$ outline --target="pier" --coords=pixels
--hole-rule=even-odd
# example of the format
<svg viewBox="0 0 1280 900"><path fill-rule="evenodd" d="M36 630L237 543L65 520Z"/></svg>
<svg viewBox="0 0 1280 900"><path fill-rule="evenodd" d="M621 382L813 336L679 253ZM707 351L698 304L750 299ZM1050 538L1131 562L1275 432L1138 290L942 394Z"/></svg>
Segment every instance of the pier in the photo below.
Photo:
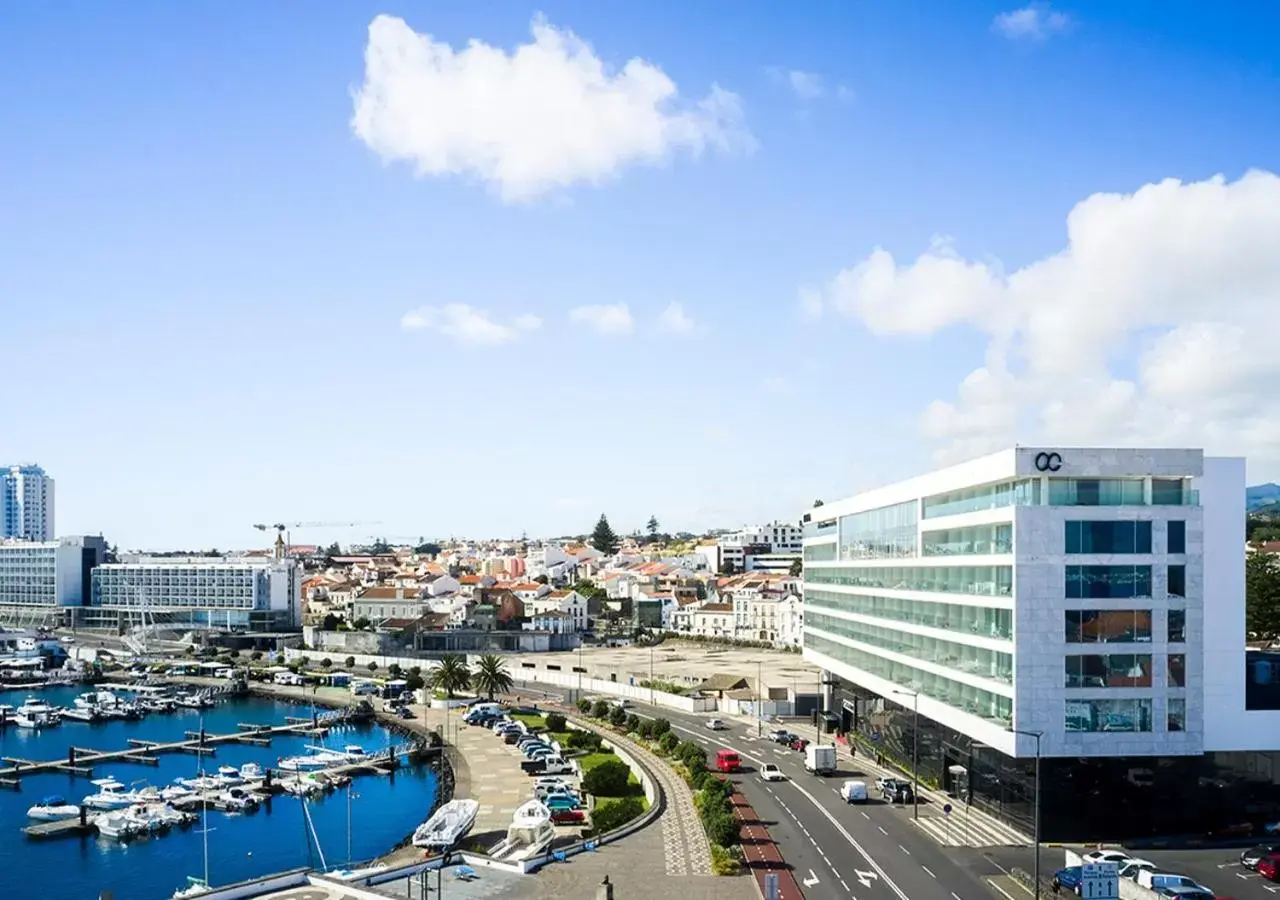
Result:
<svg viewBox="0 0 1280 900"><path fill-rule="evenodd" d="M347 718L345 711L338 711L310 719L302 720L294 719L283 725L239 725L240 731L228 734L212 735L201 732L186 732L183 741L163 743L134 738L129 740L130 747L121 750L107 751L74 747L69 749L67 757L54 760L34 761L10 757L0 758L8 766L0 769L0 786L15 787L21 777L38 774L61 773L90 778L94 764L130 762L146 765L158 765L157 754L178 752L214 756L219 744L246 744L256 746L269 746L271 736L283 735L323 736L331 726Z"/></svg>

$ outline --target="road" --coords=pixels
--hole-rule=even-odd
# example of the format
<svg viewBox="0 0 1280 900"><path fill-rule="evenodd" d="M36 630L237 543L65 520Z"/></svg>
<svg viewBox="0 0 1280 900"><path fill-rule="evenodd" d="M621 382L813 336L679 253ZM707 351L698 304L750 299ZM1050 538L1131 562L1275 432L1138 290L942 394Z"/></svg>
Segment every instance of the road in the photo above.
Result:
<svg viewBox="0 0 1280 900"><path fill-rule="evenodd" d="M910 811L874 801L864 806L849 805L840 798L837 788L845 778L860 777L846 753L840 757L841 772L826 779L804 772L803 755L754 736L756 729L728 719L726 730L710 731L705 726L706 718L635 703L636 714L667 718L678 736L695 740L712 752L723 747L738 752L748 770L733 779L765 824L787 863L792 866L808 900L834 898L862 900L988 900L995 895L983 877L1003 873L986 855L969 848L942 848L909 822ZM788 779L765 784L755 771L765 762L777 763Z"/></svg>

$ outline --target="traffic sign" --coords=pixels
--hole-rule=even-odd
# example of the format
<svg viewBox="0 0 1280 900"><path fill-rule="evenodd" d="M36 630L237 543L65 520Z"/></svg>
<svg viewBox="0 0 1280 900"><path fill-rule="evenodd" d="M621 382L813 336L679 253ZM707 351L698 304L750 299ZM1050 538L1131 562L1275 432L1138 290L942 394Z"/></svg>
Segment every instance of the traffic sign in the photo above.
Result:
<svg viewBox="0 0 1280 900"><path fill-rule="evenodd" d="M949 802L943 805L943 813L948 816L952 811L952 806Z"/></svg>
<svg viewBox="0 0 1280 900"><path fill-rule="evenodd" d="M779 900L780 894L779 881L779 877L777 873L766 873L764 881L764 900Z"/></svg>
<svg viewBox="0 0 1280 900"><path fill-rule="evenodd" d="M1115 862L1104 862L1102 863L1087 863L1082 866L1080 893L1081 900L1119 900L1118 867Z"/></svg>

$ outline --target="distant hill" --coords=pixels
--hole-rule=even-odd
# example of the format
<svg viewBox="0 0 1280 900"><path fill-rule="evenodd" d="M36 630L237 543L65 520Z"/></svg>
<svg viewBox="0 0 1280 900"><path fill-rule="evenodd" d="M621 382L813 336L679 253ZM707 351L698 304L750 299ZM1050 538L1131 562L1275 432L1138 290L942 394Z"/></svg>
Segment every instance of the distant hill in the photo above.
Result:
<svg viewBox="0 0 1280 900"><path fill-rule="evenodd" d="M1246 510L1250 513L1262 511L1280 513L1280 489L1280 485L1273 483L1269 483L1261 485L1246 487Z"/></svg>

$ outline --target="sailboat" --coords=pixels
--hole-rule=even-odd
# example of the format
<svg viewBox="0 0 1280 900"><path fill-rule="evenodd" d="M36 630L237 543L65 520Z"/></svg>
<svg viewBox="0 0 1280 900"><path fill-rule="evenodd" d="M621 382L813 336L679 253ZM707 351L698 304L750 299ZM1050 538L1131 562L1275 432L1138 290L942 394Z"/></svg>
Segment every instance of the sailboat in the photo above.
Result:
<svg viewBox="0 0 1280 900"><path fill-rule="evenodd" d="M201 828L203 855L203 877L188 876L188 886L175 890L172 896L172 900L184 900L188 898L197 897L210 893L212 889L209 882L209 864L207 810L209 804L201 803ZM203 732L203 719L201 719L200 727Z"/></svg>

